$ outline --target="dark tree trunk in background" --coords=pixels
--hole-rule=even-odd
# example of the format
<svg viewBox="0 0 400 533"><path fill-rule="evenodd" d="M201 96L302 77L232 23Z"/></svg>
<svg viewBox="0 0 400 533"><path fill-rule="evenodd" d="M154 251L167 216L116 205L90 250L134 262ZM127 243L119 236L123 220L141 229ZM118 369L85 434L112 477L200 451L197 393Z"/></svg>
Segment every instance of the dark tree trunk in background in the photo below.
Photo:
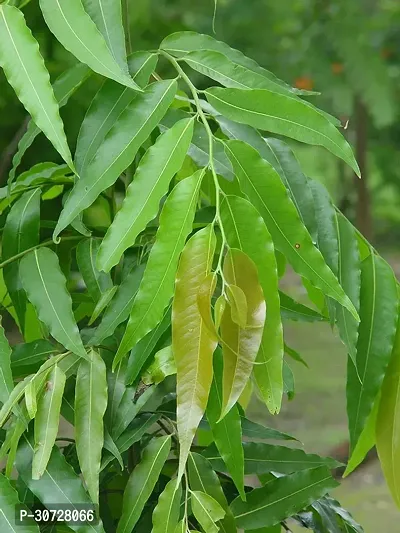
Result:
<svg viewBox="0 0 400 533"><path fill-rule="evenodd" d="M362 178L360 179L354 175L354 182L357 194L356 207L356 226L367 239L371 240L373 236L373 230L370 193L368 188L367 169L368 127L368 116L366 107L358 97L355 98L354 115L356 158L360 168Z"/></svg>

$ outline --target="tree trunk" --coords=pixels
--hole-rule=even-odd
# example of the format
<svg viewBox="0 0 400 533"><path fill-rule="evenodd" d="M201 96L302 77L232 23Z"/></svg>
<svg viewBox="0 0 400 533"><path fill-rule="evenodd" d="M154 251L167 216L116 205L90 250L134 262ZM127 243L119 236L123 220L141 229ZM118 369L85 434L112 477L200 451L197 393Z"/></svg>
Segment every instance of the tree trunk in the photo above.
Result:
<svg viewBox="0 0 400 533"><path fill-rule="evenodd" d="M368 187L367 170L368 124L368 118L367 109L359 97L355 97L355 130L356 156L361 172L361 180L355 174L354 181L357 195L356 206L356 226L367 239L371 240L373 236L373 228L371 212L371 201Z"/></svg>

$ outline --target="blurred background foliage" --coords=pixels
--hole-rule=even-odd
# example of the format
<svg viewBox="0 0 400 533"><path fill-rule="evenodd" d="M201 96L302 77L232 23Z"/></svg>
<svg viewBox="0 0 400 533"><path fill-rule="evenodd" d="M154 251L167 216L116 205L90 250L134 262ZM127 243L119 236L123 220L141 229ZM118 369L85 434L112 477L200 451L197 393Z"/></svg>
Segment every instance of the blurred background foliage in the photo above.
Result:
<svg viewBox="0 0 400 533"><path fill-rule="evenodd" d="M214 27L215 37L239 49L285 81L299 88L316 91L321 94L309 97L318 106L340 118L344 133L354 147L364 179L357 179L346 166L323 150L296 143L292 146L306 174L324 183L340 208L387 258L399 275L400 271L399 237L400 232L400 0L218 0ZM268 420L269 424L296 434L311 451L346 454L345 351L328 326L321 325L285 324L285 339L290 346L298 350L310 366L310 371L300 365L293 367L296 383L296 401L285 404L281 416ZM124 0L126 22L130 29L130 41L126 44L133 50L157 48L163 37L175 31L190 30L213 34L214 0ZM341 486L338 496L364 526L367 533L395 530L399 515L392 503L380 472L378 463L374 462L358 472ZM0 72L0 187L5 185L17 143L26 126L26 113ZM22 9L38 42L53 80L75 61L47 30L36 1L14 0L17 5L26 4ZM72 150L87 107L102 82L96 74L90 78L61 111ZM19 173L39 161L62 161L42 134L24 156ZM100 226L110 215L108 203L100 198L90 210L91 224ZM307 295L298 280L289 271L283 280L301 298ZM253 418L265 421L269 415L254 398L250 406ZM50 219L54 218L56 200L43 203L43 211L48 210ZM192 72L198 87L203 88L211 81ZM160 63L160 73L168 77L168 65Z"/></svg>

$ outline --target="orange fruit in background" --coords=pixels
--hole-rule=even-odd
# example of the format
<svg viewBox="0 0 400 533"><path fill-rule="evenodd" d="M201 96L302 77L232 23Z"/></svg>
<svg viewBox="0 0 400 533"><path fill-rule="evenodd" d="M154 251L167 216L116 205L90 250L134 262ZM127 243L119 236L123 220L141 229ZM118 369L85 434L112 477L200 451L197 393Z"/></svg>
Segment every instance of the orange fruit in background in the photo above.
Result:
<svg viewBox="0 0 400 533"><path fill-rule="evenodd" d="M342 73L344 69L344 67L342 63L340 63L334 62L336 63L332 63L331 66L332 72L337 75Z"/></svg>
<svg viewBox="0 0 400 533"><path fill-rule="evenodd" d="M296 78L295 83L295 87L299 89L305 90L309 90L309 91L313 90L314 84L313 80L311 78L304 76Z"/></svg>
<svg viewBox="0 0 400 533"><path fill-rule="evenodd" d="M383 48L380 52L381 57L384 59L386 59L393 55L393 50L389 48Z"/></svg>

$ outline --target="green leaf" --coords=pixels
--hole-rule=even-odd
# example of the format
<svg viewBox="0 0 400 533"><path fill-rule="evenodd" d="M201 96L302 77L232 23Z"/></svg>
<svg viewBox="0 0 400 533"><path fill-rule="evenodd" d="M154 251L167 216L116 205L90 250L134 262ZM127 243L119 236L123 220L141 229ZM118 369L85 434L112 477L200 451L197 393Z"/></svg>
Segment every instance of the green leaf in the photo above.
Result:
<svg viewBox="0 0 400 533"><path fill-rule="evenodd" d="M114 373L109 369L107 369L107 390L108 396L107 407L105 416L108 426L111 427L114 418L126 389L125 383L126 369L126 364L122 363L118 367Z"/></svg>
<svg viewBox="0 0 400 533"><path fill-rule="evenodd" d="M226 291L230 307L231 313L231 318L233 322L238 325L242 328L246 328L247 324L247 315L248 313L246 296L241 288L233 284L229 285L229 283L226 287Z"/></svg>
<svg viewBox="0 0 400 533"><path fill-rule="evenodd" d="M217 342L204 325L197 303L197 295L202 283L211 270L216 243L213 227L209 225L193 235L186 245L181 256L176 276L175 291L172 310L172 344L177 370L177 420L180 449L178 480L182 477L189 452L196 431L205 411L212 382L212 359Z"/></svg>
<svg viewBox="0 0 400 533"><path fill-rule="evenodd" d="M144 450L142 459L138 466L134 469L129 478L124 492L122 514L117 526L117 533L130 533L140 517L144 507L152 492L157 482L162 469L170 451L171 443L171 436L164 437L153 439L148 446Z"/></svg>
<svg viewBox="0 0 400 533"><path fill-rule="evenodd" d="M400 507L400 481L399 476L400 454L400 449L398 437L398 426L400 419L400 396L399 392L400 388L400 320L397 326L396 335L390 362L386 372L381 391L381 397L377 415L376 426L376 445L382 469L393 498L397 506Z"/></svg>
<svg viewBox="0 0 400 533"><path fill-rule="evenodd" d="M41 339L28 343L14 345L11 357L11 366L14 377L25 375L36 372L42 362L48 358L52 354L56 351L54 346L48 341Z"/></svg>
<svg viewBox="0 0 400 533"><path fill-rule="evenodd" d="M221 217L228 244L232 247L240 249L247 254L257 267L259 280L268 308L261 344L253 371L258 386L269 410L273 413L279 412L281 404L283 390L282 371L283 349L283 333L280 312L280 302L278 292L278 285L277 266L271 236L265 224L257 211L247 200L233 196L225 196L221 206ZM247 231L250 223L253 232Z"/></svg>
<svg viewBox="0 0 400 533"><path fill-rule="evenodd" d="M40 212L40 189L25 192L11 208L6 220L3 233L2 246L2 259L6 260L38 244L39 240ZM20 327L23 334L25 330L25 316L27 301L26 295L21 283L19 272L19 262L17 261L4 267L3 275L8 291L17 314Z"/></svg>
<svg viewBox="0 0 400 533"><path fill-rule="evenodd" d="M264 160L258 154L254 149L240 141L229 141L227 144L229 153L243 189L263 217L270 232L275 245L288 259L296 272L310 280L314 286L322 290L324 294L333 298L348 309L357 320L358 316L353 305L339 284L336 278L325 262L321 254L313 244L311 237L300 219L296 209L278 175L272 167Z"/></svg>
<svg viewBox="0 0 400 533"><path fill-rule="evenodd" d="M332 123L327 119L325 115L315 108L298 99L286 95L274 93L268 90L258 89L239 89L211 88L204 91L208 101L217 111L231 120L292 138L304 143L323 146L335 155L344 160L359 176L360 172L349 144Z"/></svg>
<svg viewBox="0 0 400 533"><path fill-rule="evenodd" d="M217 333L215 325L213 321L211 309L212 296L214 294L217 282L217 276L215 272L211 272L205 279L201 285L199 291L197 295L197 302L199 310L205 325L213 336L217 338ZM247 319L247 312L246 317Z"/></svg>
<svg viewBox="0 0 400 533"><path fill-rule="evenodd" d="M313 454L307 454L301 449L297 449L257 442L243 442L244 464L244 475L261 474L272 472L278 472L287 474L320 466L325 466L331 469L336 468L341 465L337 461L329 457L323 457ZM204 455L210 462L215 470L224 472L226 469L223 462L218 453L216 446L213 444L204 451Z"/></svg>
<svg viewBox="0 0 400 533"><path fill-rule="evenodd" d="M152 533L174 533L177 526L180 514L180 508L182 493L181 483L177 484L176 479L171 479L159 497L158 502L153 512L152 519L153 526Z"/></svg>
<svg viewBox="0 0 400 533"><path fill-rule="evenodd" d="M195 491L201 491L211 496L214 500L218 502L225 512L225 516L221 521L217 523L223 533L236 533L237 530L235 524L233 516L229 508L227 500L221 486L219 478L212 468L208 460L201 455L190 452L188 459L188 471L190 488Z"/></svg>
<svg viewBox="0 0 400 533"><path fill-rule="evenodd" d="M75 219L77 215L92 204L101 192L113 184L121 174L131 163L140 147L145 141L167 111L176 93L177 84L175 80L166 80L151 84L142 94L138 94L113 125L93 159L84 172L69 195L59 219L53 235L54 240L63 229Z"/></svg>
<svg viewBox="0 0 400 533"><path fill-rule="evenodd" d="M359 249L355 230L351 223L340 213L336 213L336 219L339 253L339 261L338 280L358 312L360 306L361 262ZM338 330L341 338L347 348L350 357L356 366L356 352L359 324L347 310L340 306L337 306L336 315Z"/></svg>
<svg viewBox="0 0 400 533"><path fill-rule="evenodd" d="M270 72L260 66L253 60L247 57L241 52L228 46L226 43L219 41L208 35L187 31L174 33L165 38L161 44L160 48L175 56L184 58L190 52L201 50L214 51L222 54L231 61L256 73L263 76L275 87L275 91L285 91L291 93L302 93L296 89L289 86Z"/></svg>
<svg viewBox="0 0 400 533"><path fill-rule="evenodd" d="M76 252L77 263L88 291L93 300L97 303L103 294L113 287L113 284L110 275L99 271L96 267L96 259L100 245L100 240L91 238L82 240L78 245Z"/></svg>
<svg viewBox="0 0 400 533"><path fill-rule="evenodd" d="M37 411L37 402L35 381L31 380L27 385L25 389L25 403L29 418L30 419L35 418Z"/></svg>
<svg viewBox="0 0 400 533"><path fill-rule="evenodd" d="M18 525L16 530L15 528L16 508L21 509L17 491L14 488L6 477L0 474L0 506L1 510L0 517L0 527L2 532L7 533L14 533L18 531L21 533L39 533L39 527L32 518L24 519L23 524L25 525ZM29 509L24 505L22 509L29 513Z"/></svg>
<svg viewBox="0 0 400 533"><path fill-rule="evenodd" d="M95 156L98 150L104 141L105 136L117 121L120 115L131 103L138 93L111 80L106 80L93 99L82 123L78 137L74 161L78 174L82 175ZM157 63L157 55L147 52L136 52L130 56L129 63L129 68L133 79L137 82L140 87L146 86L150 75Z"/></svg>
<svg viewBox="0 0 400 533"><path fill-rule="evenodd" d="M67 349L84 358L88 358L72 313L72 300L66 288L66 280L60 269L57 255L51 249L42 247L33 251L22 258L20 265L20 274L22 283L29 299L36 308L39 318L49 329L51 335Z"/></svg>
<svg viewBox="0 0 400 533"><path fill-rule="evenodd" d="M231 508L239 528L249 529L254 528L269 527L294 514L325 494L331 489L339 485L332 477L326 467L319 467L275 479L263 487L255 489L247 495L247 503L237 498L231 503Z"/></svg>
<svg viewBox="0 0 400 533"><path fill-rule="evenodd" d="M223 391L221 419L225 416L234 405L243 391L251 375L254 363L260 348L262 339L266 313L266 306L262 289L259 283L257 268L252 260L240 249L230 248L224 260L224 276L228 284L237 285L243 292L247 301L247 327L243 328L234 323L229 303L222 317L221 326L221 337L224 360L223 383Z"/></svg>
<svg viewBox="0 0 400 533"><path fill-rule="evenodd" d="M55 81L53 85L54 95L60 108L67 104L70 97L82 84L90 75L90 69L85 65L78 63L61 74ZM9 174L8 183L10 186L15 177L17 169L20 164L25 153L32 144L41 131L32 120L30 120L25 133L22 137L18 144L18 148L12 160L12 168Z"/></svg>
<svg viewBox="0 0 400 533"><path fill-rule="evenodd" d="M89 326L94 323L107 307L113 298L118 288L117 286L112 286L104 292L97 303L95 307L88 323Z"/></svg>
<svg viewBox="0 0 400 533"><path fill-rule="evenodd" d="M24 395L26 385L31 381L33 376L29 376L23 380L17 383L10 393L9 397L3 405L0 411L0 427L2 427L6 421L11 411Z"/></svg>
<svg viewBox="0 0 400 533"><path fill-rule="evenodd" d="M55 506L66 505L74 511L80 503L88 507L91 503L90 499L84 488L80 477L76 474L71 465L69 465L59 449L54 447L46 468L42 476L38 481L31 478L32 464L33 446L28 438L24 437L17 451L16 464L17 471L30 491L46 506L51 505ZM105 533L100 520L98 525L87 524L81 525L76 525L71 522L69 526L78 533Z"/></svg>
<svg viewBox="0 0 400 533"><path fill-rule="evenodd" d="M244 484L244 458L242 444L242 436L241 421L237 406L234 405L227 415L219 422L218 422L222 409L222 394L223 360L221 351L217 350L214 356L214 377L207 406L207 419L210 425L212 431L213 439L222 458L242 498L245 499Z"/></svg>
<svg viewBox="0 0 400 533"><path fill-rule="evenodd" d="M160 220L155 242L151 250L140 286L132 308L128 325L114 360L114 366L121 360L126 353L152 329L158 324L173 293L174 280L179 257L186 239L192 228L199 190L204 172L200 170L193 175L179 182L168 197L160 214Z"/></svg>
<svg viewBox="0 0 400 533"><path fill-rule="evenodd" d="M13 377L11 370L11 349L7 339L5 333L4 329L1 324L1 319L0 322L0 401L4 404L8 399L14 387Z"/></svg>
<svg viewBox="0 0 400 533"><path fill-rule="evenodd" d="M347 392L347 408L349 427L351 452L353 452L364 427L371 412L374 402L381 387L393 348L397 324L398 310L398 298L396 281L391 268L383 259L372 254L361 263L361 274L360 321L356 360L357 367L350 361L348 365Z"/></svg>
<svg viewBox="0 0 400 533"><path fill-rule="evenodd" d="M107 384L105 363L97 352L93 350L90 353L90 362L85 360L80 363L77 375L75 391L75 437L77 453L83 477L89 493L93 502L98 504L99 492L99 475L104 436L103 419L107 405Z"/></svg>
<svg viewBox="0 0 400 533"><path fill-rule="evenodd" d="M136 387L128 387L125 392L122 398L118 409L112 422L111 433L112 437L118 441L118 439L137 415L156 390L156 386L152 386L143 391L135 402L136 392Z"/></svg>
<svg viewBox="0 0 400 533"><path fill-rule="evenodd" d="M90 16L103 36L114 59L120 67L121 71L128 72L126 59L125 38L122 17L121 1L108 0L83 0L82 2L85 10Z"/></svg>
<svg viewBox="0 0 400 533"><path fill-rule="evenodd" d="M208 134L204 126L201 122L196 121L194 125L194 130L192 140L188 150L188 154L198 167L207 167L210 159L209 151L210 143ZM215 136L213 139L213 160L215 169L217 174L222 176L231 182L234 178L232 170L232 166L224 150L223 144ZM160 129L162 131L172 127L177 122L186 118L190 118L191 114L175 109L170 109L161 122Z"/></svg>
<svg viewBox="0 0 400 533"><path fill-rule="evenodd" d="M63 123L59 114L59 108L52 89L49 76L40 53L38 44L25 22L25 18L21 11L10 5L2 4L0 8L0 64L3 68L9 82L13 87L18 97L36 124L48 138L67 164L73 169L72 158L64 131Z"/></svg>
<svg viewBox="0 0 400 533"><path fill-rule="evenodd" d="M125 432L121 434L117 441L117 445L121 453L129 449L134 443L139 441L143 436L159 418L160 415L156 413L157 414L144 414L139 417L133 421Z"/></svg>
<svg viewBox="0 0 400 533"><path fill-rule="evenodd" d="M268 440L272 439L277 440L297 440L297 439L288 434L284 433L272 428L266 427L262 425L243 417L241 417L242 432L244 436L251 438L252 440L257 439L263 439Z"/></svg>
<svg viewBox="0 0 400 533"><path fill-rule="evenodd" d="M170 328L171 320L171 304L167 309L160 323L133 347L129 357L126 374L126 384L128 385L133 383L138 377L142 369L151 356L158 342L169 326Z"/></svg>
<svg viewBox="0 0 400 533"><path fill-rule="evenodd" d="M296 207L302 221L309 231L314 242L316 239L316 226L314 204L312 193L307 178L303 173L299 164L293 153L287 145L279 139L269 138L263 138L257 130L245 124L241 124L230 120L220 115L216 118L223 132L231 139L242 140L257 150L263 159L270 163L280 176L289 193L292 200Z"/></svg>
<svg viewBox="0 0 400 533"><path fill-rule="evenodd" d="M282 317L286 319L296 321L313 322L326 321L327 318L314 310L296 301L284 292L279 291L280 302L281 312Z"/></svg>
<svg viewBox="0 0 400 533"><path fill-rule="evenodd" d="M193 132L193 119L185 119L178 122L169 130L162 134L148 150L140 162L132 182L129 186L123 203L101 244L97 261L99 269L109 271L114 265L118 263L124 251L134 243L138 235L150 221L154 219L158 212L160 201L167 192L171 180L181 167L189 147Z"/></svg>
<svg viewBox="0 0 400 533"><path fill-rule="evenodd" d="M290 94L294 96L292 89L276 82L272 77L267 77L259 72L256 72L246 67L229 60L223 53L211 50L200 49L186 54L182 58L191 68L229 88L250 89L265 89L282 94Z"/></svg>
<svg viewBox="0 0 400 533"><path fill-rule="evenodd" d="M81 62L86 64L94 71L119 83L140 91L140 88L124 70L118 65L109 49L105 40L93 21L85 10L81 0L71 0L67 3L49 0L40 0L40 6L46 23L50 30L62 45Z"/></svg>
<svg viewBox="0 0 400 533"><path fill-rule="evenodd" d="M288 400L291 401L294 397L295 393L295 389L294 376L292 371L290 367L286 361L284 359L283 370L283 381L284 393L287 394Z"/></svg>
<svg viewBox="0 0 400 533"><path fill-rule="evenodd" d="M225 517L225 511L217 501L209 495L200 491L191 491L191 502L193 514L206 533L218 533L219 528L215 523Z"/></svg>
<svg viewBox="0 0 400 533"><path fill-rule="evenodd" d="M45 390L38 401L37 412L34 423L34 431L35 447L32 465L32 479L40 479L44 472L48 463L58 431L61 405L66 379L64 372L56 364L49 376L45 386Z"/></svg>
<svg viewBox="0 0 400 533"><path fill-rule="evenodd" d="M107 450L111 452L111 453L118 461L122 471L124 470L124 466L123 459L119 450L116 444L109 433L108 432L106 428L104 428L104 440L103 447ZM100 473L102 469L100 465Z"/></svg>
<svg viewBox="0 0 400 533"><path fill-rule="evenodd" d="M169 345L160 350L155 354L153 362L142 376L142 381L147 385L153 384L157 384L164 380L167 376L176 374L176 367L171 345Z"/></svg>
<svg viewBox="0 0 400 533"><path fill-rule="evenodd" d="M136 268L129 273L118 287L116 293L107 308L98 327L96 328L93 336L90 340L90 345L98 345L105 339L112 335L119 324L125 321L129 315L143 275L144 265Z"/></svg>

